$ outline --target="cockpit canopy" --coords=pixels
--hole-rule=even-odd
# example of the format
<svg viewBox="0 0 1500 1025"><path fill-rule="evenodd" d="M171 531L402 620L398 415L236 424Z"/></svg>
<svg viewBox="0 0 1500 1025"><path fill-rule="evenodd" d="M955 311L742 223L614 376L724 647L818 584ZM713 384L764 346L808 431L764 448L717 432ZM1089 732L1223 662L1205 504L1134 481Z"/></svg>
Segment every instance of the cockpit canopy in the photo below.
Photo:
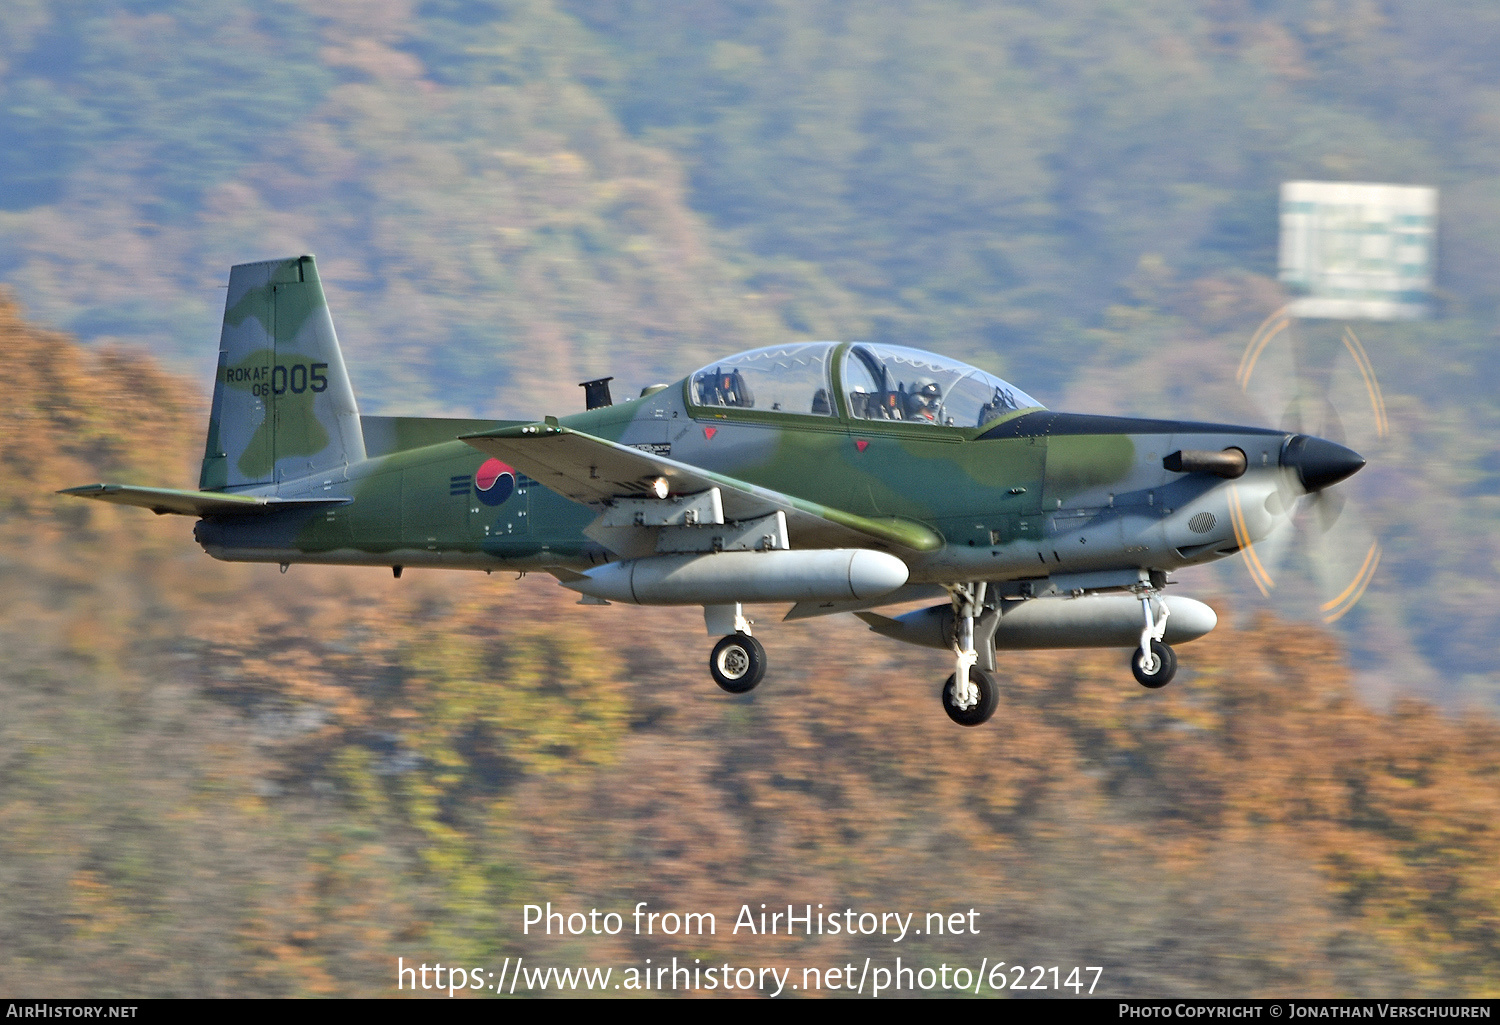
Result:
<svg viewBox="0 0 1500 1025"><path fill-rule="evenodd" d="M691 376L691 401L697 405L826 416L837 415L832 399L831 358L838 343L816 342L768 347L744 352L706 366Z"/></svg>
<svg viewBox="0 0 1500 1025"><path fill-rule="evenodd" d="M900 346L868 343L815 342L767 347L744 352L701 368L689 378L690 396L694 405L783 413L975 428L1015 410L1041 407L1035 399L1006 382L969 365L927 352ZM836 365L839 372L836 387L833 371Z"/></svg>

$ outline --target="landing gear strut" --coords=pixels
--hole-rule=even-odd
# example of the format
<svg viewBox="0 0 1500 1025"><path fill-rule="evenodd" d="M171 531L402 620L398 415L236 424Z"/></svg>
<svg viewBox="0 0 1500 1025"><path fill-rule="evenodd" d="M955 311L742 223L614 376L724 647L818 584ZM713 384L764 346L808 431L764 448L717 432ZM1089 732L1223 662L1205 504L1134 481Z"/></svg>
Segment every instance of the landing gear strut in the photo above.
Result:
<svg viewBox="0 0 1500 1025"><path fill-rule="evenodd" d="M963 726L976 726L988 721L998 706L998 686L989 672L976 666L981 657L975 646L975 618L984 616L984 606L987 584L982 582L946 585L953 603L955 671L945 682L942 691L944 709L953 721ZM987 641L985 649L986 668L993 669L993 651ZM983 627L992 629L993 623L986 619Z"/></svg>
<svg viewBox="0 0 1500 1025"><path fill-rule="evenodd" d="M1143 585L1135 590L1142 604L1144 623L1138 648L1132 653L1131 666L1133 674L1140 684L1151 689L1159 689L1170 683L1177 669L1177 658L1172 648L1162 641L1171 609L1158 597L1154 588ZM1153 615L1153 604L1160 611L1159 617Z"/></svg>

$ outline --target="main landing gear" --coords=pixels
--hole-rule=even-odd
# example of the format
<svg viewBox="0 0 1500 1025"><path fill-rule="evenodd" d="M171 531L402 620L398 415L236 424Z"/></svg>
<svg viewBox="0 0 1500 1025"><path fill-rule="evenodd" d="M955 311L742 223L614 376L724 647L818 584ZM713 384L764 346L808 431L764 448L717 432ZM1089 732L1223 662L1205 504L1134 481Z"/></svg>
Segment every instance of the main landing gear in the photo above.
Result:
<svg viewBox="0 0 1500 1025"><path fill-rule="evenodd" d="M751 635L751 621L744 617L741 605L704 606L705 623L710 634L720 633L726 634L714 647L709 660L710 672L716 684L730 694L744 694L755 688L763 679L767 664L766 653L761 643Z"/></svg>
<svg viewBox="0 0 1500 1025"><path fill-rule="evenodd" d="M945 585L952 601L951 640L955 670L944 682L939 696L948 717L961 726L979 726L992 718L999 704L994 637L1001 616L1000 599L988 604L989 585L982 581ZM744 617L741 605L704 606L708 633L722 635L709 658L711 676L719 687L730 694L744 694L754 689L764 677L768 661L763 645L751 635L751 622ZM1153 584L1142 572L1140 583L1131 589L1141 604L1142 625L1138 645L1131 653L1131 671L1138 682L1148 689L1160 689L1175 677L1178 661L1175 651L1164 641L1170 608L1161 597L1160 580ZM1134 629L1116 596L1106 623L1111 643L1121 643Z"/></svg>
<svg viewBox="0 0 1500 1025"><path fill-rule="evenodd" d="M1178 664L1175 652L1163 640L1170 609L1158 596L1155 589L1143 584L1134 591L1141 602L1144 622L1139 647L1133 651L1131 659L1132 674L1142 686L1152 689L1164 688L1174 677ZM1153 615L1153 605L1159 612L1159 616Z"/></svg>
<svg viewBox="0 0 1500 1025"><path fill-rule="evenodd" d="M984 608L987 584L983 581L975 583L946 585L953 603L955 671L944 683L941 694L943 706L950 719L961 726L978 726L989 720L997 709L999 693L996 681L987 669L994 668L993 646L988 639L993 636L994 613L986 614ZM975 645L975 617L981 618L981 633L986 642L984 658L986 668L978 668L981 656Z"/></svg>
<svg viewBox="0 0 1500 1025"><path fill-rule="evenodd" d="M965 696L971 703L965 706L959 705L958 690L955 686L957 675L950 675L944 683L941 696L944 709L952 721L963 726L978 726L987 721L997 709L999 694L997 682L988 672L977 668L969 668L969 683Z"/></svg>
<svg viewBox="0 0 1500 1025"><path fill-rule="evenodd" d="M766 656L764 648L758 640L748 634L736 633L724 637L715 645L710 658L710 671L717 685L731 694L741 694L749 692L761 682L766 668Z"/></svg>
<svg viewBox="0 0 1500 1025"><path fill-rule="evenodd" d="M954 722L964 726L977 726L991 719L998 706L998 686L993 675L996 665L994 638L1000 615L999 602L987 603L987 595L993 593L986 582L946 584L952 603L952 632L950 638L955 660L954 673L945 680L941 693L944 710ZM1176 654L1164 640L1170 609L1161 596L1160 585L1165 581L1142 572L1132 591L1141 604L1142 625L1138 645L1132 652L1131 667L1136 680L1149 689L1163 688L1174 678L1178 663ZM1120 623L1118 604L1109 628L1115 638L1128 625Z"/></svg>

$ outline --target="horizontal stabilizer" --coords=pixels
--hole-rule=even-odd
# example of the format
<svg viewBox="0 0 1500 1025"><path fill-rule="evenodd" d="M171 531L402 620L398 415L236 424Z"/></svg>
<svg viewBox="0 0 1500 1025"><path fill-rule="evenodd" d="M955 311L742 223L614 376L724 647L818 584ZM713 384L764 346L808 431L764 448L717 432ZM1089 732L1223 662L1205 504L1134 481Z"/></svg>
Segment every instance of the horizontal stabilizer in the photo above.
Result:
<svg viewBox="0 0 1500 1025"><path fill-rule="evenodd" d="M263 515L296 507L343 505L352 500L348 498L304 498L288 499L271 496L256 496L189 490L141 487L111 484L92 484L61 490L57 493L91 498L112 503L146 508L160 515L169 513L196 516L232 516Z"/></svg>
<svg viewBox="0 0 1500 1025"><path fill-rule="evenodd" d="M649 495L656 480L662 480L671 494L693 494L717 487L722 491L723 516L730 522L762 518L779 510L785 513L794 548L821 548L891 546L918 551L932 551L942 546L942 538L923 524L896 518L869 518L835 509L568 428L549 418L546 422L461 436L461 440L489 455L503 459L544 486L578 502L600 508L619 498Z"/></svg>

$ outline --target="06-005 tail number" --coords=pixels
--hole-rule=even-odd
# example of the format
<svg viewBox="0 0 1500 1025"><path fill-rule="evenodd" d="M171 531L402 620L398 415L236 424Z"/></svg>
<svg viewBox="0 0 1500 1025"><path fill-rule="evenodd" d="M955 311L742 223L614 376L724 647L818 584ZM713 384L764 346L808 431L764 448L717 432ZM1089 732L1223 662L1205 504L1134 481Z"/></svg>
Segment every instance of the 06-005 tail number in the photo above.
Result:
<svg viewBox="0 0 1500 1025"><path fill-rule="evenodd" d="M252 394L258 397L270 395L278 396L288 393L301 394L305 392L321 393L327 390L328 382L326 371L329 363L318 362L310 364L278 364L270 369L269 380L256 382L254 378L260 376L259 368L250 372ZM241 371L230 378L237 377L246 372Z"/></svg>

